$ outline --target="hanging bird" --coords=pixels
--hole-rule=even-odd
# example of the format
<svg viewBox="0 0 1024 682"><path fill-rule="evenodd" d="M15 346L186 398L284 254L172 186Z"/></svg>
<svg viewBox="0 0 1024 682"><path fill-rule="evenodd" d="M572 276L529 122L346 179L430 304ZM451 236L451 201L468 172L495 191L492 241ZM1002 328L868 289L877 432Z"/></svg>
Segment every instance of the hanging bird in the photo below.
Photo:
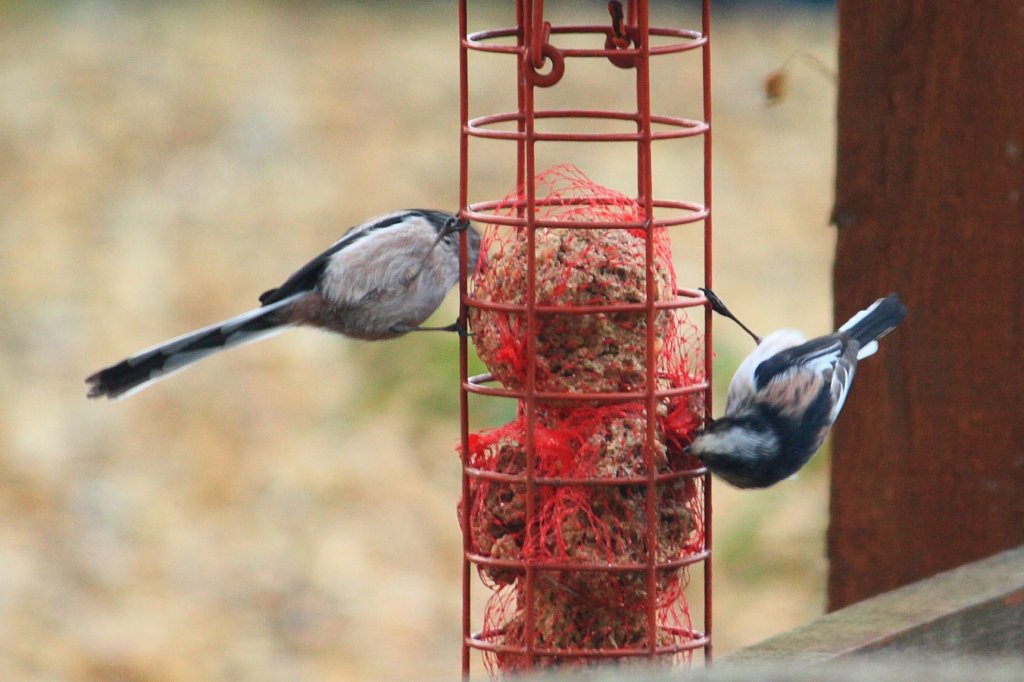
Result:
<svg viewBox="0 0 1024 682"><path fill-rule="evenodd" d="M777 331L762 339L740 322L711 291L704 290L713 310L735 321L754 338L759 345L741 364L730 383L725 414L702 430L688 448L690 454L702 460L711 472L738 488L761 488L770 486L794 474L807 463L820 446L841 410L852 383L858 361L876 353L878 346L877 340L894 329L904 319L906 308L895 293L882 298L855 315L834 333L808 340L797 331L788 329Z"/></svg>

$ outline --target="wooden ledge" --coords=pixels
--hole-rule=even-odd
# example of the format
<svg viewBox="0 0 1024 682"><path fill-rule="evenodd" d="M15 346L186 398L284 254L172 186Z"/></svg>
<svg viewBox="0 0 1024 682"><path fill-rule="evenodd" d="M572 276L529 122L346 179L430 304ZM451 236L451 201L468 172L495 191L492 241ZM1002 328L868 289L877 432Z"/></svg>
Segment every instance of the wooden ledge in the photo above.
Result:
<svg viewBox="0 0 1024 682"><path fill-rule="evenodd" d="M1024 545L874 597L826 615L807 624L715 660L718 665L746 665L774 661L818 663L861 654L926 654L950 659L971 656L1024 656Z"/></svg>

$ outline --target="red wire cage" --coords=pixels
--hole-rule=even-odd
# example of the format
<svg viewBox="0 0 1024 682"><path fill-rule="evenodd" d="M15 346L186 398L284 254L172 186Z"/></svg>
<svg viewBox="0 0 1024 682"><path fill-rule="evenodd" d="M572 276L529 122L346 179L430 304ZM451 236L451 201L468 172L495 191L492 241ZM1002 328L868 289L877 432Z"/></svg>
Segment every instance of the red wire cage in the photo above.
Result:
<svg viewBox="0 0 1024 682"><path fill-rule="evenodd" d="M543 0L515 0L516 26L469 32L468 0L460 0L460 204L463 216L479 224L511 230L520 243L521 286L514 300L496 301L462 279L460 319L464 325L495 315L518 321L519 382L490 375L470 376L468 339L460 343L462 495L459 511L463 534L462 672L469 677L473 650L481 651L489 672L607 660L687 660L700 649L708 662L711 656L711 486L706 470L684 454L665 465L666 414L683 401L699 414L691 429L706 418L711 404L711 315L700 291L675 287L665 296L662 266L668 228L701 231L705 288L712 285L710 41L710 0L702 0L699 30L652 26L647 0L610 1L605 24L553 25L545 19ZM583 499L597 491L635 491L640 517L633 556L536 554L521 537L512 555L496 556L481 545L474 511L486 486L504 486L512 492L527 537L537 526L547 499L576 490ZM558 316L615 318L616 314L638 319L640 380L635 387L568 388L540 380L538 334ZM605 239L615 231L632 236L638 249L640 300L610 300L571 305L545 300L537 295L546 272L542 240L552 231L592 231ZM548 417L553 410L576 415L595 406L637 406L640 445L635 471L614 474L560 475L544 465L544 458L551 449ZM539 144L635 145L637 195L623 200L630 209L621 213L600 213L596 219L560 212L580 204L603 205L618 193L598 187L590 196L544 194L547 174L537 171ZM609 576L638 590L637 639L594 643L585 636L555 645L542 631L551 625L544 611L554 600L593 600L588 583L565 580L568 575ZM538 89L555 87L580 58L635 73L635 110L537 108ZM472 395L517 400L516 432L522 456L519 469L486 469L471 455L481 442L470 426ZM651 60L680 52L699 57L702 99L700 120L652 113ZM703 196L697 201L654 196L653 163L656 142L684 138L702 138ZM662 317L694 307L703 313L703 345L694 375L686 385L667 384L659 371L664 345ZM480 139L506 141L515 148L515 192L504 199L470 202L471 141ZM470 62L480 52L506 56L516 80L517 110L471 116ZM667 553L658 531L666 513L660 505L672 485L685 487L693 526L699 530L684 551L675 546ZM696 629L688 619L665 619L671 604L657 595L686 585L675 578L695 566L703 566L703 627ZM471 589L474 568L490 578L496 605L482 621L474 623ZM595 616L571 626L581 630L597 627ZM623 603L604 604L609 614L622 612ZM481 264L487 259L488 238L485 233ZM568 444L569 458L579 444Z"/></svg>

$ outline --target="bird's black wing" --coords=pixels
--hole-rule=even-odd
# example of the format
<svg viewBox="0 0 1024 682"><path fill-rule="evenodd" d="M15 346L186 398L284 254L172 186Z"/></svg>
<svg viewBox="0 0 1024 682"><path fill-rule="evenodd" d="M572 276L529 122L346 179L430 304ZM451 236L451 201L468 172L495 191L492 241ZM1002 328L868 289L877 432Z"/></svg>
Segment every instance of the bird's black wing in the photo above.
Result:
<svg viewBox="0 0 1024 682"><path fill-rule="evenodd" d="M267 291L260 295L259 300L261 304L267 305L296 294L314 289L319 281L332 255L348 247L377 230L392 226L406 219L408 212L390 215L370 226L361 225L350 229L345 235L326 250L314 258L289 277L281 286Z"/></svg>
<svg viewBox="0 0 1024 682"><path fill-rule="evenodd" d="M830 392L832 400L832 407L830 417L831 423L835 420L842 409L854 378L857 366L859 346L858 342L852 341L846 345L836 362L830 384Z"/></svg>
<svg viewBox="0 0 1024 682"><path fill-rule="evenodd" d="M760 391L774 378L788 369L796 365L834 365L850 341L844 333L835 333L813 339L794 347L781 351L759 364L754 373L755 388Z"/></svg>

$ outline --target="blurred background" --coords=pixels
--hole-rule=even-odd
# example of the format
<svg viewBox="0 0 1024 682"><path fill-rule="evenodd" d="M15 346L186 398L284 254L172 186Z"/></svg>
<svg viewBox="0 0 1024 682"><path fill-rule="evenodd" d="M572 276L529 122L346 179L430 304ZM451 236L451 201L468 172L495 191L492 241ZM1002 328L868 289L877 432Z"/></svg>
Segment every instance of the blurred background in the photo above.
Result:
<svg viewBox="0 0 1024 682"><path fill-rule="evenodd" d="M349 227L375 215L403 207L458 208L458 62L456 2L434 2L38 2L0 1L0 492L0 679L265 680L453 679L459 670L461 541L455 508L459 496L457 340L447 335L417 335L369 345L303 329L219 356L119 404L86 401L84 376L141 348L244 310ZM790 325L815 334L830 330L835 86L800 59L792 61L786 98L768 107L763 80L798 50L833 65L836 38L831 4L731 3L716 5L713 28L716 290L757 331ZM827 456L824 452L798 478L761 493L715 487L715 643L721 654L811 619L823 610ZM655 72L656 111L696 115L699 65L685 57ZM473 115L514 107L514 70L508 58L473 61ZM698 146L658 150L657 190L664 197L700 200ZM470 200L499 198L511 190L511 147L475 148ZM548 162L573 161L594 179L631 193L632 165L616 154L548 148ZM608 86L603 69L580 69L543 96L551 106L629 96ZM751 342L741 331L720 323L715 351L718 398ZM556 21L606 23L605 1L547 3ZM703 276L694 240L679 234L675 261L681 285L696 286ZM471 29L512 24L511 2L472 2ZM654 3L654 24L699 27L695 3ZM512 406L494 403L474 412L475 426L497 426L512 416ZM449 322L458 308L452 295L437 320Z"/></svg>

